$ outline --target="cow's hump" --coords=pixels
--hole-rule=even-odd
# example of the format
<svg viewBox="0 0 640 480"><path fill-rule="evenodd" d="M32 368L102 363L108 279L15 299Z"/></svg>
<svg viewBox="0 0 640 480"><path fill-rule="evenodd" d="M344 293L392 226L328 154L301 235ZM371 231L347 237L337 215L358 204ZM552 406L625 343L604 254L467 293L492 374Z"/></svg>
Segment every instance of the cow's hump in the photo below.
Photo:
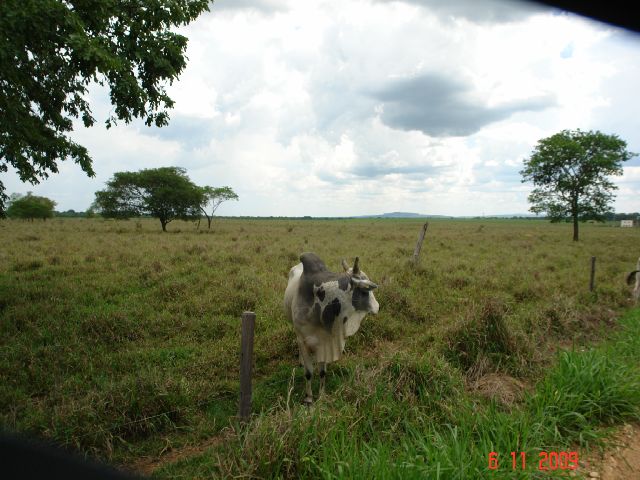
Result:
<svg viewBox="0 0 640 480"><path fill-rule="evenodd" d="M304 274L311 276L317 273L329 271L324 263L316 254L309 252L306 253L304 253L300 256L300 260L303 266Z"/></svg>

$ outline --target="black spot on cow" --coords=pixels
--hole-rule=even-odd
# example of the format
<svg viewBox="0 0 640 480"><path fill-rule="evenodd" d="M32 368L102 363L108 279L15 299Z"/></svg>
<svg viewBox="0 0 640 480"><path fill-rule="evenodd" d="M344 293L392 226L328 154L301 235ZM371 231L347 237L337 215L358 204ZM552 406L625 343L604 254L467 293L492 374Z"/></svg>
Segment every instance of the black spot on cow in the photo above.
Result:
<svg viewBox="0 0 640 480"><path fill-rule="evenodd" d="M345 316L343 318L343 324L345 324L347 322L348 318L349 317Z"/></svg>
<svg viewBox="0 0 640 480"><path fill-rule="evenodd" d="M352 295L352 304L356 311L369 311L369 292L358 288L355 288Z"/></svg>
<svg viewBox="0 0 640 480"><path fill-rule="evenodd" d="M317 296L318 298L321 302L324 301L325 296L325 292L324 287L321 286L317 291Z"/></svg>
<svg viewBox="0 0 640 480"><path fill-rule="evenodd" d="M338 285L341 290L346 291L347 291L350 283L349 277L347 275L343 275L338 278Z"/></svg>
<svg viewBox="0 0 640 480"><path fill-rule="evenodd" d="M341 305L339 299L336 298L328 304L324 309L322 313L322 322L326 330L330 332L332 330L333 324L335 320L339 315L341 310Z"/></svg>

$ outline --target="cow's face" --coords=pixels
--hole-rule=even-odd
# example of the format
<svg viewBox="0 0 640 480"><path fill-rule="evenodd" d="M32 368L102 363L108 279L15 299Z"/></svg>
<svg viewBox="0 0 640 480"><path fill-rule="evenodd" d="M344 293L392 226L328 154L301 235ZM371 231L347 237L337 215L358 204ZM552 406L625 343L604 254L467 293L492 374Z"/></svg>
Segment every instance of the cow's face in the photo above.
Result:
<svg viewBox="0 0 640 480"><path fill-rule="evenodd" d="M377 314L379 310L379 305L372 291L377 288L376 284L369 280L368 276L364 272L359 269L359 260L357 256L353 268L347 268L346 264L343 260L343 266L350 275L350 281L353 289L352 298L352 304L356 311Z"/></svg>

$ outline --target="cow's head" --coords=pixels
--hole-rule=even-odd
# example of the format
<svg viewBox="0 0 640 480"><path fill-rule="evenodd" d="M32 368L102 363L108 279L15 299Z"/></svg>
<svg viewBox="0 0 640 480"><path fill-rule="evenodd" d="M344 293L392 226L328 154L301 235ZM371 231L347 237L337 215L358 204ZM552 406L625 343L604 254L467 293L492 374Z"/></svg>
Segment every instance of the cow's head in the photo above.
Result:
<svg viewBox="0 0 640 480"><path fill-rule="evenodd" d="M379 310L379 304L375 298L373 292L378 286L370 280L366 274L359 268L359 259L357 256L351 269L343 258L342 263L343 268L350 278L350 282L353 290L352 300L352 304L356 311L360 311L368 313L377 314Z"/></svg>

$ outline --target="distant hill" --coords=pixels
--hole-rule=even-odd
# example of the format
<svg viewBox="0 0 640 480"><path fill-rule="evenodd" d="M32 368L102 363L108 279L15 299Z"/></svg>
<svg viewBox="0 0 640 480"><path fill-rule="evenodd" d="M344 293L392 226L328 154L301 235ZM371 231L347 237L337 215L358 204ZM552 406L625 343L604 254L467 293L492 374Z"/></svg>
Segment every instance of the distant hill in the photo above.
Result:
<svg viewBox="0 0 640 480"><path fill-rule="evenodd" d="M369 215L355 216L350 218L455 218L451 216L439 215L428 215L410 212L392 212L375 215Z"/></svg>

